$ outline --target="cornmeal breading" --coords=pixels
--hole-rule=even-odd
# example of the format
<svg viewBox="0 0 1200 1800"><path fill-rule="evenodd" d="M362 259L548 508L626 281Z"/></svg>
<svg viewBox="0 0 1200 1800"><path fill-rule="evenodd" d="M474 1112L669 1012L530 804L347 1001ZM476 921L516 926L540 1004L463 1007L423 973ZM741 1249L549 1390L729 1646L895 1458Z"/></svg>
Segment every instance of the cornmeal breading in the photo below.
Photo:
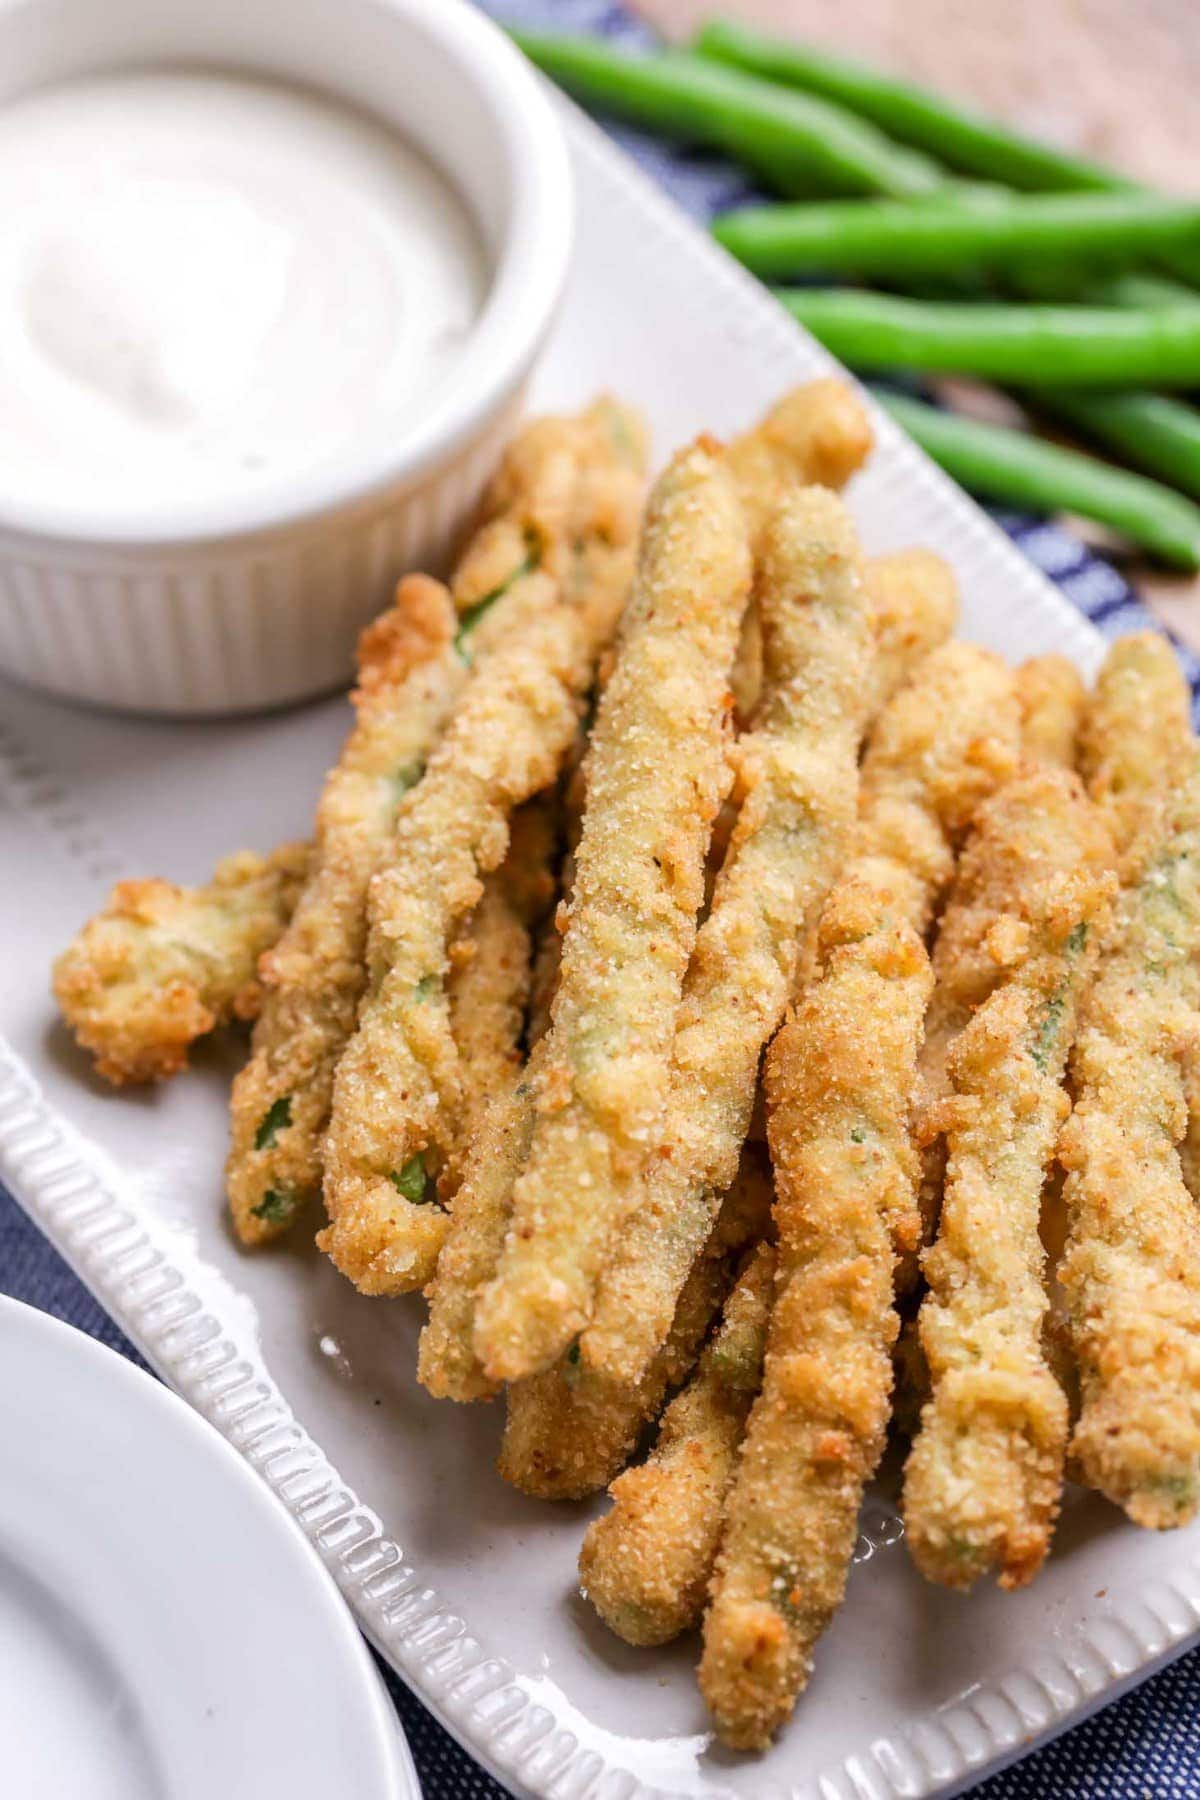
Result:
<svg viewBox="0 0 1200 1800"><path fill-rule="evenodd" d="M355 1031L338 1062L326 1140L324 1193L331 1224L318 1241L364 1293L397 1293L423 1286L433 1273L448 1217L428 1192L432 1176L450 1150L459 1126L462 1080L451 1029L446 984L451 940L481 895L481 878L505 859L512 810L552 781L576 738L581 702L625 600L640 513L642 450L636 424L605 402L573 422L574 474L562 543L505 596L506 631L476 663L420 780L401 802L389 843L369 889L368 980Z"/></svg>
<svg viewBox="0 0 1200 1800"><path fill-rule="evenodd" d="M589 1318L599 1268L629 1208L638 1168L662 1119L667 1100L670 1042L685 969L694 943L709 834L727 784L726 740L730 671L751 573L745 514L719 448L700 442L677 456L657 485L650 504L638 573L622 627L615 668L599 701L585 773L588 799L562 950L562 966L535 1097L536 1118L527 1163L514 1188L513 1220L496 1275L477 1306L476 1348L489 1377L514 1380L549 1366Z"/></svg>
<svg viewBox="0 0 1200 1800"><path fill-rule="evenodd" d="M732 1178L749 1124L762 1050L782 1016L795 976L800 942L833 880L854 826L858 781L857 758L871 683L872 629L857 540L845 508L831 493L813 487L782 504L766 531L758 594L764 629L764 704L758 724L737 743L742 803L707 918L700 928L685 983L674 1038L668 1118L617 1254L600 1279L594 1315L581 1340L584 1364L610 1376L636 1381L666 1336L681 1287L713 1221L720 1195Z"/></svg>
<svg viewBox="0 0 1200 1800"><path fill-rule="evenodd" d="M116 1086L166 1079L185 1067L192 1042L221 1025L257 1017L263 999L257 964L287 927L310 864L308 844L284 844L265 858L246 851L223 859L206 885L188 889L157 879L124 881L115 886L104 910L87 923L53 965L53 994L79 1044L94 1057L98 1073Z"/></svg>
<svg viewBox="0 0 1200 1800"><path fill-rule="evenodd" d="M1068 1428L1067 1401L1044 1355L1044 1330L1048 1308L1039 1225L1042 1193L1068 1104L1062 1083L1080 1001L1094 972L1111 905L1113 848L1106 827L1073 773L1046 765L1021 775L992 800L979 830L985 841L1002 841L1037 816L1057 850L1053 861L1031 860L1026 881L1017 879L991 935L1006 965L1003 979L957 1039L948 1057L949 1094L928 1122L945 1135L947 1157L939 1235L923 1261L929 1289L920 1312L920 1336L932 1387L905 1473L904 1515L909 1549L927 1577L963 1589L993 1569L1004 1587L1024 1585L1041 1567L1059 1507Z"/></svg>
<svg viewBox="0 0 1200 1800"><path fill-rule="evenodd" d="M1160 1528L1186 1523L1200 1504L1200 1217L1184 1182L1178 1147L1187 1122L1187 1060L1195 1057L1200 996L1200 754L1193 748L1140 858L1141 875L1120 897L1115 932L1088 1000L1071 1064L1075 1104L1059 1150L1068 1173L1064 1191L1069 1237L1057 1275L1066 1296L1072 1343L1080 1372L1082 1411L1070 1446L1085 1478L1143 1525Z"/></svg>
<svg viewBox="0 0 1200 1800"><path fill-rule="evenodd" d="M702 1353L695 1374L664 1412L655 1447L647 1461L620 1474L610 1487L612 1508L587 1529L579 1559L581 1589L613 1631L632 1645L659 1645L700 1623L721 1529L725 1496L733 1474L747 1416L760 1382L765 1337L773 1290L774 1251L762 1244L753 1254L727 1298L718 1327Z"/></svg>

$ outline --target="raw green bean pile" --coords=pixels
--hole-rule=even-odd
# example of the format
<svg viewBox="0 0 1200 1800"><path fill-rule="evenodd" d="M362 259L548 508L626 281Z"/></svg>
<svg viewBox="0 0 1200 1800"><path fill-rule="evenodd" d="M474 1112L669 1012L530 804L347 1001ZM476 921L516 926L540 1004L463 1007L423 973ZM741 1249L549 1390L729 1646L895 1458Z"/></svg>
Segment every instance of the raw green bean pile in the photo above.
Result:
<svg viewBox="0 0 1200 1800"><path fill-rule="evenodd" d="M729 212L713 224L718 241L776 290L787 309L849 367L870 374L964 375L1005 385L1033 417L1066 428L1140 473L1041 442L1025 431L976 426L903 398L886 404L938 462L979 496L1046 512L1065 510L1096 520L1174 568L1200 565L1200 419L1181 393L1200 388L1200 201L1155 194L1097 162L1045 145L925 89L807 45L780 41L730 19L715 18L704 24L690 48L630 56L595 38L517 31L516 40L535 63L585 104L685 143L712 147L735 159L782 200ZM875 282L890 292L812 284L847 280Z"/></svg>

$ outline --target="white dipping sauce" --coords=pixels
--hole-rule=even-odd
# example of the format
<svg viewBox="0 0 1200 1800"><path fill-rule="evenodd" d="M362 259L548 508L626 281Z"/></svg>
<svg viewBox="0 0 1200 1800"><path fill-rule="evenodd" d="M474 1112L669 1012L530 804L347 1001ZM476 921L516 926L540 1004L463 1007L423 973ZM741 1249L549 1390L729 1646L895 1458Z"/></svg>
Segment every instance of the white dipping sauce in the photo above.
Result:
<svg viewBox="0 0 1200 1800"><path fill-rule="evenodd" d="M428 411L481 311L488 275L482 243L463 201L430 162L380 124L311 91L217 72L149 70L82 78L20 97L0 112L0 493L8 503L81 497L95 509L220 500L278 483L356 443L401 441L407 420Z"/></svg>

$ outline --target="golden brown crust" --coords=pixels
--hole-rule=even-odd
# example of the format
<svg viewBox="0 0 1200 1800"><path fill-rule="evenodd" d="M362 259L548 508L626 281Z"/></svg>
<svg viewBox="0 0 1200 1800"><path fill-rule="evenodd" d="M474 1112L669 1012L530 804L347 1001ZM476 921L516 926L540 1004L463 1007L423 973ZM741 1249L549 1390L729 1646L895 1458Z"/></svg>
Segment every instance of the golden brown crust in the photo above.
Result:
<svg viewBox="0 0 1200 1800"><path fill-rule="evenodd" d="M1109 649L1082 722L1079 740L1079 765L1092 798L1105 810L1119 858L1126 862L1143 833L1156 827L1158 802L1190 751L1190 693L1171 646L1159 632L1145 631L1121 638ZM1125 869L1124 879L1134 878L1136 869Z"/></svg>
<svg viewBox="0 0 1200 1800"><path fill-rule="evenodd" d="M245 851L223 859L206 885L188 889L157 879L119 882L102 912L87 924L54 963L53 991L64 1017L80 1045L94 1056L98 1073L116 1086L167 1079L185 1067L192 1042L221 1025L255 1018L262 998L257 972L260 955L276 942L293 910L309 861L309 845L288 843L264 858Z"/></svg>
<svg viewBox="0 0 1200 1800"><path fill-rule="evenodd" d="M763 1748L789 1713L810 1669L813 1646L842 1598L863 1488L881 1450L891 1387L893 1237L911 1216L916 1172L908 1121L911 1081L930 978L925 947L903 918L889 918L887 901L876 889L850 879L837 886L823 912L817 949L818 973L773 1043L767 1059L769 1134L776 1179L777 1285L761 1393L752 1410L727 1512L705 1631L699 1683L724 1741L737 1748Z"/></svg>
<svg viewBox="0 0 1200 1800"><path fill-rule="evenodd" d="M1030 658L1019 666L1016 677L1022 720L1022 754L1027 761L1073 769L1076 765L1079 734L1088 696L1082 677L1069 659L1058 653Z"/></svg>
<svg viewBox="0 0 1200 1800"><path fill-rule="evenodd" d="M551 1368L508 1387L505 1431L497 1469L505 1480L532 1496L550 1500L574 1500L602 1491L628 1461L646 1424L658 1416L667 1392L688 1377L711 1324L727 1293L743 1250L760 1236L769 1216L770 1186L758 1157L747 1152L708 1240L681 1291L668 1338L643 1377L631 1383L594 1374L570 1351Z"/></svg>
<svg viewBox="0 0 1200 1800"><path fill-rule="evenodd" d="M951 637L958 617L959 605L957 582L948 564L933 552L913 548L868 559L867 585L873 608L876 645L875 690L871 698L871 712L879 710L911 678L925 657Z"/></svg>
<svg viewBox="0 0 1200 1800"><path fill-rule="evenodd" d="M463 681L463 668L454 648L455 612L445 588L421 575L401 580L393 606L364 630L359 641L359 686L354 696L356 723L323 787L317 810L314 852L309 874L288 929L261 965L266 994L247 1063L234 1080L230 1104L231 1146L226 1166L226 1188L234 1227L243 1244L255 1246L280 1236L321 1189L321 1139L327 1122L334 1068L354 1025L366 978L366 896L369 880L390 833L400 797L420 776L426 757Z"/></svg>
<svg viewBox="0 0 1200 1800"><path fill-rule="evenodd" d="M906 1470L904 1512L908 1545L923 1574L950 1587L965 1588L993 1569L1005 1588L1031 1580L1045 1557L1060 1501L1068 1424L1067 1401L1046 1359L1043 1337L1048 1306L1039 1226L1042 1192L1068 1103L1061 1086L1080 1001L1094 971L1111 904L1113 850L1106 827L1072 772L1045 765L1022 774L990 802L979 829L986 842L1019 838L1022 822L1039 816L1056 847L1055 861L1032 859L1026 881L1014 880L1010 909L992 928L1015 946L1002 980L958 1038L948 1057L949 1094L930 1121L946 1135L947 1159L939 1238L923 1261L930 1288L920 1311L920 1334L932 1386Z"/></svg>
<svg viewBox="0 0 1200 1800"><path fill-rule="evenodd" d="M496 1276L481 1298L476 1319L476 1349L491 1378L515 1380L552 1364L590 1315L597 1274L630 1204L638 1167L661 1121L667 1098L670 1040L686 965L694 942L708 838L725 788L728 679L751 574L745 520L734 484L719 454L696 444L675 458L652 495L634 587L622 626L616 666L600 700L585 770L588 798L562 950L562 968L535 1099L537 1114L528 1162L514 1189L513 1221Z"/></svg>
<svg viewBox="0 0 1200 1800"><path fill-rule="evenodd" d="M611 1510L589 1527L580 1550L579 1569L582 1591L617 1636L634 1645L661 1645L700 1623L721 1529L725 1496L734 1470L747 1415L759 1385L767 1324L773 1291L774 1251L760 1244L727 1297L719 1325L703 1352L693 1377L665 1410L655 1447L646 1462L621 1474L610 1486Z"/></svg>
<svg viewBox="0 0 1200 1800"><path fill-rule="evenodd" d="M730 1183L749 1126L761 1052L782 1016L795 976L799 943L828 890L854 825L858 756L874 648L856 533L842 504L824 489L811 488L782 503L766 530L758 592L764 628L765 697L757 726L736 745L743 800L707 918L698 932L677 1018L666 1124L619 1247L598 1285L594 1315L581 1340L583 1360L592 1369L627 1380L637 1380L666 1336L681 1286L712 1224L719 1196Z"/></svg>
<svg viewBox="0 0 1200 1800"><path fill-rule="evenodd" d="M430 1280L446 1233L447 1214L426 1198L425 1186L454 1140L461 1100L460 1070L451 1031L445 981L455 929L479 900L481 877L504 861L512 809L551 783L575 738L581 701L601 647L610 637L626 593L640 508L641 478L612 408L604 404L557 426L565 444L559 493L539 538L539 567L519 572L502 598L505 630L477 661L419 783L402 799L388 847L369 887L368 981L356 1028L338 1064L325 1147L325 1200L331 1223L318 1242L365 1294L408 1292Z"/></svg>
<svg viewBox="0 0 1200 1800"><path fill-rule="evenodd" d="M1188 1522L1200 1503L1200 1220L1184 1181L1178 1147L1186 1126L1186 1060L1195 1055L1200 994L1200 756L1194 747L1153 832L1145 829L1138 880L1121 895L1115 933L1086 1006L1071 1066L1076 1103L1059 1150L1066 1169L1067 1248L1059 1269L1081 1381L1082 1411L1070 1446L1085 1478L1144 1526L1163 1528Z"/></svg>

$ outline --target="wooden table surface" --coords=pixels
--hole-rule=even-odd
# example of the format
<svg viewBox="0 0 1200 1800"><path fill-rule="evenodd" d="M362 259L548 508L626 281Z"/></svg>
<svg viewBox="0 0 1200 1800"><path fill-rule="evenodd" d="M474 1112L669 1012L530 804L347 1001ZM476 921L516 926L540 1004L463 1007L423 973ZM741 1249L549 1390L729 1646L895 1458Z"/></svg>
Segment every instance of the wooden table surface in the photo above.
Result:
<svg viewBox="0 0 1200 1800"><path fill-rule="evenodd" d="M832 7L824 0L725 0L723 10L736 17L856 55L974 102L1049 141L1116 164L1145 180L1180 192L1200 185L1200 0L858 0ZM1159 616L1200 651L1200 581L1170 577L1133 559L1121 565ZM637 10L667 36L683 37L722 0L632 0Z"/></svg>

